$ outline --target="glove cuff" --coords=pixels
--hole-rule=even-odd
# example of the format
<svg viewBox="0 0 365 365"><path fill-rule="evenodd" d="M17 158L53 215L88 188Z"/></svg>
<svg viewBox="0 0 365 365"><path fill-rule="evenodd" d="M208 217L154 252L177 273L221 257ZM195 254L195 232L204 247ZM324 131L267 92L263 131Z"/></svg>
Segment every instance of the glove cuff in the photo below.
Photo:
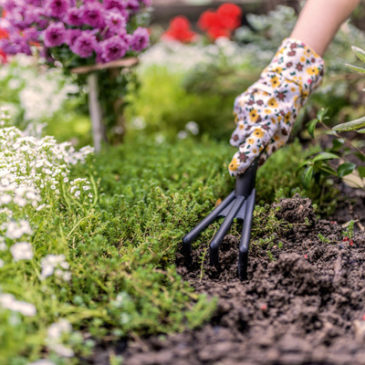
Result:
<svg viewBox="0 0 365 365"><path fill-rule="evenodd" d="M291 38L286 38L283 41L275 56L270 64L264 71L262 76L264 77L274 73L289 83L294 83L298 85L301 91L302 102L304 103L308 97L320 84L323 78L324 70L324 60L311 48L302 42Z"/></svg>

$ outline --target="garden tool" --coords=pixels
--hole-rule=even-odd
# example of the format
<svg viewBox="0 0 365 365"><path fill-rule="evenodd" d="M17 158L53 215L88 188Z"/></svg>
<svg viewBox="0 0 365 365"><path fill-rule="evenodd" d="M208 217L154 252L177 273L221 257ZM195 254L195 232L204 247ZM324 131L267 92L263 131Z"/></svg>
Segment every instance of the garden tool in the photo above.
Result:
<svg viewBox="0 0 365 365"><path fill-rule="evenodd" d="M183 252L185 259L185 263L188 267L192 262L192 243L199 235L203 231L214 221L220 217L225 218L222 224L210 243L210 264L220 268L219 257L219 248L225 236L233 223L234 219L238 219L243 221L242 230L242 234L239 246L238 273L240 280L247 280L248 253L253 214L255 202L255 181L257 168L258 164L256 159L245 173L236 177L236 181L235 190L230 193L219 205L189 233L183 239Z"/></svg>

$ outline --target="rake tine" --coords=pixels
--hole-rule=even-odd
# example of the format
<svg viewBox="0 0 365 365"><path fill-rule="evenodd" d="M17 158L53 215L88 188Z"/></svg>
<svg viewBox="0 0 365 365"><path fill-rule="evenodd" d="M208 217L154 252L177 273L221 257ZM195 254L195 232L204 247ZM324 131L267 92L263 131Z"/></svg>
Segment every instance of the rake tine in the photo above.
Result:
<svg viewBox="0 0 365 365"><path fill-rule="evenodd" d="M187 234L183 237L183 253L187 261L191 263L191 243L199 236L201 232L205 230L214 220L218 218L220 213L233 201L235 196L234 192L231 192L223 201L218 207L217 207L205 218L195 227Z"/></svg>
<svg viewBox="0 0 365 365"><path fill-rule="evenodd" d="M238 275L241 281L246 280L247 278L248 254L252 223L253 213L255 202L256 191L253 189L246 202L245 217L243 223L241 240L240 241L239 250L238 273Z"/></svg>
<svg viewBox="0 0 365 365"><path fill-rule="evenodd" d="M213 238L210 245L210 264L215 266L219 266L219 247L224 237L230 228L232 224L235 217L242 206L244 204L245 198L244 196L238 196L235 200L229 213L224 220L221 226Z"/></svg>

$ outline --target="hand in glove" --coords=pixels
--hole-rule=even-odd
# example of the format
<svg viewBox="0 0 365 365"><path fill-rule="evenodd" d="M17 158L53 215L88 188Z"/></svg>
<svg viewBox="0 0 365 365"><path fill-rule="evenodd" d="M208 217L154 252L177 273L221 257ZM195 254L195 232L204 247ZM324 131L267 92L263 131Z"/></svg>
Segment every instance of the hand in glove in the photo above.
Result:
<svg viewBox="0 0 365 365"><path fill-rule="evenodd" d="M239 151L235 154L229 166L229 171L232 177L243 173L258 156L260 165L274 152L286 143L299 111L310 95L320 83L323 75L324 65L323 59L311 49L301 42L289 38L284 40L280 48L269 66L265 69L256 83L249 87L247 91L237 97L234 106L235 121L237 126L230 140L231 145L238 147Z"/></svg>

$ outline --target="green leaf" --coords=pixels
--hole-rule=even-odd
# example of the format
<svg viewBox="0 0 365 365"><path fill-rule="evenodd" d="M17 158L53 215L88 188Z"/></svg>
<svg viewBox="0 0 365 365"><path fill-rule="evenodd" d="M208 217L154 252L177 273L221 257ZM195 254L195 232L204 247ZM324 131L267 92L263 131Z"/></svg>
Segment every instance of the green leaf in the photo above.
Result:
<svg viewBox="0 0 365 365"><path fill-rule="evenodd" d="M362 162L365 162L365 157L362 153L358 152L355 152L355 156L359 158Z"/></svg>
<svg viewBox="0 0 365 365"><path fill-rule="evenodd" d="M348 162L346 162L342 164L337 168L337 173L339 177L343 177L350 174L351 173L355 170L356 166L355 164Z"/></svg>
<svg viewBox="0 0 365 365"><path fill-rule="evenodd" d="M314 131L316 127L319 122L319 119L316 119L312 120L309 124L307 129L311 137L314 138Z"/></svg>
<svg viewBox="0 0 365 365"><path fill-rule="evenodd" d="M340 157L335 154L327 152L323 152L319 154L313 159L313 162L316 162L326 160L337 159Z"/></svg>
<svg viewBox="0 0 365 365"><path fill-rule="evenodd" d="M365 134L365 128L362 129L358 130L357 129L357 133Z"/></svg>
<svg viewBox="0 0 365 365"><path fill-rule="evenodd" d="M365 68L357 66L356 66L349 64L344 65L353 71L361 73L365 73Z"/></svg>
<svg viewBox="0 0 365 365"><path fill-rule="evenodd" d="M365 166L359 166L358 169L359 174L361 178L365 178Z"/></svg>
<svg viewBox="0 0 365 365"><path fill-rule="evenodd" d="M329 119L329 117L327 117L327 115L328 109L324 108L323 108L318 112L317 117L320 122L324 122L324 121Z"/></svg>
<svg viewBox="0 0 365 365"><path fill-rule="evenodd" d="M336 151L340 149L344 144L344 139L340 138L336 138L338 139L334 139L332 143L333 144L332 149L332 150Z"/></svg>
<svg viewBox="0 0 365 365"><path fill-rule="evenodd" d="M365 117L363 117L356 120L345 123L340 124L334 127L333 130L337 132L354 131L365 127Z"/></svg>
<svg viewBox="0 0 365 365"><path fill-rule="evenodd" d="M362 49L358 47L354 46L352 46L352 49L355 54L359 60L360 60L365 63L365 51Z"/></svg>
<svg viewBox="0 0 365 365"><path fill-rule="evenodd" d="M335 176L337 176L337 172L327 164L325 163L323 163L322 165L321 163L320 170L327 173L328 174Z"/></svg>
<svg viewBox="0 0 365 365"><path fill-rule="evenodd" d="M311 181L313 177L313 166L309 166L305 171L304 176L304 182L305 186L309 186Z"/></svg>

